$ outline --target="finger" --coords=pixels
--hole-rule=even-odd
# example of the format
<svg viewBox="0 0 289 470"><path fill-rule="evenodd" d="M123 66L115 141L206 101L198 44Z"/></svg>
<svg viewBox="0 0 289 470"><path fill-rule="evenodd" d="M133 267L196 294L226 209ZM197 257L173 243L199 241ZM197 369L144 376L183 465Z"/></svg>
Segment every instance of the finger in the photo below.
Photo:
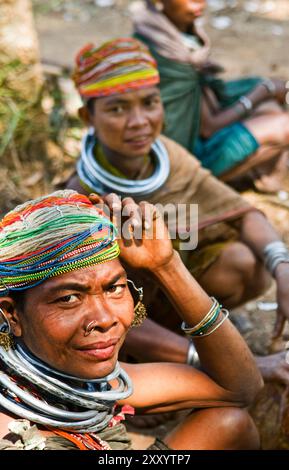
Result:
<svg viewBox="0 0 289 470"><path fill-rule="evenodd" d="M92 203L92 204L96 205L97 204L102 204L104 202L103 198L99 195L95 193L90 193L88 197L89 199Z"/></svg>
<svg viewBox="0 0 289 470"><path fill-rule="evenodd" d="M151 204L146 201L141 201L139 205L141 211L141 215L145 230L148 230L152 228L155 218L156 208Z"/></svg>
<svg viewBox="0 0 289 470"><path fill-rule="evenodd" d="M91 193L88 197L91 202L94 206L96 208L101 210L105 216L106 217L110 220L110 212L107 208L106 204L104 202L103 198L99 195L95 193Z"/></svg>
<svg viewBox="0 0 289 470"><path fill-rule="evenodd" d="M116 211L121 212L122 204L122 202L120 198L117 194L113 193L109 193L103 197L104 201L109 207L111 211L112 212Z"/></svg>
<svg viewBox="0 0 289 470"><path fill-rule="evenodd" d="M284 329L286 320L282 313L281 312L277 312L277 316L276 321L274 326L273 335L273 339L275 339L281 336Z"/></svg>
<svg viewBox="0 0 289 470"><path fill-rule="evenodd" d="M121 229L121 219L122 203L121 199L117 194L113 193L108 194L104 196L104 201L108 208L110 213L111 219L114 225L117 227L118 231Z"/></svg>
<svg viewBox="0 0 289 470"><path fill-rule="evenodd" d="M131 225L134 229L139 229L142 227L142 223L141 212L140 208L131 197L127 197L122 200L122 212L123 216L128 217Z"/></svg>

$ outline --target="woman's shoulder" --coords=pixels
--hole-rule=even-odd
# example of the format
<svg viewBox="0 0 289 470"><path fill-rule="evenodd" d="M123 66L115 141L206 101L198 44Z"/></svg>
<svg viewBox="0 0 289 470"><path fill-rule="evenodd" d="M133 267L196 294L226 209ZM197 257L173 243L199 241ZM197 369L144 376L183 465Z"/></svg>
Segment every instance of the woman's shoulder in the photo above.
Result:
<svg viewBox="0 0 289 470"><path fill-rule="evenodd" d="M167 150L171 163L182 165L188 165L196 169L201 167L200 161L186 149L184 147L173 140L162 134L159 139Z"/></svg>

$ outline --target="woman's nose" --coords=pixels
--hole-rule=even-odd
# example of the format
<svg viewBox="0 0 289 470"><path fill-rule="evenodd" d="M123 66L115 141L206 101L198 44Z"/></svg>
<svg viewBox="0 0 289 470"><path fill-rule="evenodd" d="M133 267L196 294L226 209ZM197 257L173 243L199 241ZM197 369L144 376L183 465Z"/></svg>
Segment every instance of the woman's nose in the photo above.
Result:
<svg viewBox="0 0 289 470"><path fill-rule="evenodd" d="M128 126L131 127L139 127L143 126L147 123L147 119L145 114L143 110L141 108L137 107L136 107L132 109L129 115L128 122Z"/></svg>
<svg viewBox="0 0 289 470"><path fill-rule="evenodd" d="M83 323L84 335L87 336L94 330L101 332L107 331L117 324L116 318L111 310L103 299L98 298L94 298L90 300L86 315Z"/></svg>

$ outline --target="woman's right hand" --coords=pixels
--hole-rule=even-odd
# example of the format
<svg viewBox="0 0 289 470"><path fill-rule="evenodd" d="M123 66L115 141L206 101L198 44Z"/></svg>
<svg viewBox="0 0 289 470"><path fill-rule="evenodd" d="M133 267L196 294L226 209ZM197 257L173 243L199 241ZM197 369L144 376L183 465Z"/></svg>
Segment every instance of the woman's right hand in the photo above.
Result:
<svg viewBox="0 0 289 470"><path fill-rule="evenodd" d="M134 269L146 269L153 272L168 265L173 257L174 252L167 228L162 216L155 206L145 201L136 204L132 198L128 197L120 199L118 195L113 193L100 197L96 195L90 195L91 202L100 207L104 205L108 208L112 222L114 223L118 230L119 236L118 241L121 252L121 259Z"/></svg>

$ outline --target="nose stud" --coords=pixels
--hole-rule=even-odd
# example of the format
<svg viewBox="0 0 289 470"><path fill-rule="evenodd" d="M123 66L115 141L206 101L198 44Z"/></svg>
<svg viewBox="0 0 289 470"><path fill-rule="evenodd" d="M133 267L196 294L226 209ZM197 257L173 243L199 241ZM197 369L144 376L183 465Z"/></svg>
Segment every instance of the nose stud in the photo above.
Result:
<svg viewBox="0 0 289 470"><path fill-rule="evenodd" d="M96 321L94 320L95 321L90 321L86 327L85 328L84 336L86 337L86 336L90 335L93 330L95 329L96 325Z"/></svg>

